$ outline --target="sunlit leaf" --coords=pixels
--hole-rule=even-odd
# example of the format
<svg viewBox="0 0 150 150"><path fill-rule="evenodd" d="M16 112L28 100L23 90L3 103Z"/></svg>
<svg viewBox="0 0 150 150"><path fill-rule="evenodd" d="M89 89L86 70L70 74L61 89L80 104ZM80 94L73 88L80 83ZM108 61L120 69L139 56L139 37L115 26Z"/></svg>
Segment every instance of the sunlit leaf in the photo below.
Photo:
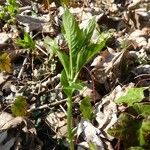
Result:
<svg viewBox="0 0 150 150"><path fill-rule="evenodd" d="M69 12L69 10L66 10L63 15L63 20L64 36L66 41L67 41L70 52L69 50L70 55L72 55L72 60L74 56L75 58L76 56L75 54L81 50L82 45L84 41L83 33L79 27L79 26L72 13ZM75 61L74 64L76 63Z"/></svg>
<svg viewBox="0 0 150 150"><path fill-rule="evenodd" d="M84 84L80 82L81 83L77 82L73 82L75 83L71 83L68 87L65 88L68 89L73 89L78 90L82 90L84 86Z"/></svg>
<svg viewBox="0 0 150 150"><path fill-rule="evenodd" d="M142 101L142 100L144 97L144 91L143 93L144 89L145 88L130 88L130 90L129 88L126 94L127 95L122 96L114 101L118 104L123 103L130 105L128 106L132 106L134 103Z"/></svg>
<svg viewBox="0 0 150 150"><path fill-rule="evenodd" d="M92 111L92 106L90 100L90 98L88 97L86 97L81 101L80 106L80 110L82 114L82 116L86 119L91 120L92 119L93 109Z"/></svg>
<svg viewBox="0 0 150 150"><path fill-rule="evenodd" d="M66 87L70 86L69 85L67 76L65 70L64 70L61 72L61 76L60 80L63 87L63 90L65 94L69 97L70 95L71 97L73 92L72 89L67 89Z"/></svg>
<svg viewBox="0 0 150 150"><path fill-rule="evenodd" d="M28 49L34 50L35 48L35 42L32 38L32 36L31 38L29 34L25 32L24 35L24 39L22 40L23 39L18 39L17 44L22 47Z"/></svg>
<svg viewBox="0 0 150 150"><path fill-rule="evenodd" d="M67 76L68 79L70 71L70 67L69 56L64 52L60 51L60 50L57 43L55 42L57 41L52 40L52 39L47 37L45 40L45 44L49 45L50 46L49 49L50 47L49 51L51 51L52 49L53 53L58 54L56 55L60 58L59 59L63 66Z"/></svg>
<svg viewBox="0 0 150 150"><path fill-rule="evenodd" d="M12 71L11 65L11 61L10 57L8 53L1 53L0 56L0 69L1 71L5 71L9 73L13 72Z"/></svg>
<svg viewBox="0 0 150 150"><path fill-rule="evenodd" d="M21 96L17 96L12 106L11 105L11 110L14 116L25 116L27 113L27 103L25 98Z"/></svg>
<svg viewBox="0 0 150 150"><path fill-rule="evenodd" d="M91 44L87 47L85 48L87 49L84 49L77 54L77 61L76 59L77 64L76 69L76 73L80 73L79 72L84 65L90 61L93 56L102 50L102 49L105 45L107 39L104 39L101 43L97 44Z"/></svg>
<svg viewBox="0 0 150 150"><path fill-rule="evenodd" d="M89 147L89 150L97 150L97 149L96 145L92 142L90 142L88 143Z"/></svg>
<svg viewBox="0 0 150 150"><path fill-rule="evenodd" d="M64 5L68 5L70 1L71 0L60 0L61 4Z"/></svg>
<svg viewBox="0 0 150 150"><path fill-rule="evenodd" d="M84 42L84 44L88 44L90 41L93 34L94 30L96 26L96 21L94 16L92 19L91 18L86 28L83 29L84 37L85 37Z"/></svg>

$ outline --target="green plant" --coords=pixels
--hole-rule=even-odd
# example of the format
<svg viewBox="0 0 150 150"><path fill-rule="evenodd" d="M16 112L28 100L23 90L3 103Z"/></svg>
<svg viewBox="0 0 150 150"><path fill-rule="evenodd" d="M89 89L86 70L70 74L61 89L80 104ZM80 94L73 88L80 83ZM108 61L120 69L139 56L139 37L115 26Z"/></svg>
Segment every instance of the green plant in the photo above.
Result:
<svg viewBox="0 0 150 150"><path fill-rule="evenodd" d="M51 49L55 52L58 57L64 68L64 69L61 74L61 85L62 83L64 93L66 94L68 98L67 105L67 116L68 140L70 148L70 150L74 150L74 139L75 129L73 129L72 120L73 122L72 111L72 100L73 92L76 90L82 89L83 85L78 79L78 76L83 66L98 52L104 47L107 40L109 36L108 35L100 39L98 38L97 42L92 44L91 39L94 30L96 26L96 22L94 17L89 22L89 23L87 27L88 28L80 29L78 24L73 15L66 9L63 16L63 27L62 31L69 49L69 54L68 56L65 52L61 51L59 47L55 41L49 38L46 40L48 45L50 45Z"/></svg>
<svg viewBox="0 0 150 150"><path fill-rule="evenodd" d="M18 2L17 4L16 0L6 0L6 6L2 6L0 14L0 20L2 20L6 22L13 22L15 18L16 13L17 15L18 9Z"/></svg>
<svg viewBox="0 0 150 150"><path fill-rule="evenodd" d="M127 93L126 95L120 97L120 98L114 101L118 104L122 103L123 104L129 105L128 106L124 113L123 111L120 115L117 122L108 130L108 133L116 138L122 140L125 148L126 149L130 149L128 150L135 149L139 150L144 149L150 149L150 103L148 102L142 102L142 101L144 97L144 88L130 88Z"/></svg>
<svg viewBox="0 0 150 150"><path fill-rule="evenodd" d="M90 97L86 97L83 99L82 100L80 104L80 110L82 115L84 119L91 120L93 115L93 113L92 106L90 101Z"/></svg>
<svg viewBox="0 0 150 150"><path fill-rule="evenodd" d="M27 103L26 99L22 96L17 96L15 99L15 100L11 107L12 114L15 116L23 116L27 115Z"/></svg>
<svg viewBox="0 0 150 150"><path fill-rule="evenodd" d="M25 32L24 34L24 38L22 39L18 39L17 42L18 45L24 48L29 49L29 52L32 52L35 48L35 41L31 38L29 34Z"/></svg>

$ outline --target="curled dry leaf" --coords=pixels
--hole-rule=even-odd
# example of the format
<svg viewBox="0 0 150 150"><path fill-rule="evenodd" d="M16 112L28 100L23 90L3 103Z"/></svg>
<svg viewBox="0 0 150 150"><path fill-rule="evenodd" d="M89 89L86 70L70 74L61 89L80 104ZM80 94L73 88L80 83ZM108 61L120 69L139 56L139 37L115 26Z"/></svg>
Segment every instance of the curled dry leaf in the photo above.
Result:
<svg viewBox="0 0 150 150"><path fill-rule="evenodd" d="M1 53L0 56L0 69L1 71L5 71L9 73L13 72L12 71L11 64L11 59L8 53Z"/></svg>
<svg viewBox="0 0 150 150"><path fill-rule="evenodd" d="M113 138L107 134L107 129L113 125L117 120L117 107L115 103L112 101L117 97L118 97L119 94L120 96L120 91L122 90L120 86L117 86L109 95L103 98L102 98L101 102L100 102L97 104L95 113L96 115L96 119L98 123L98 127L102 132L104 137L110 139L108 140L112 140Z"/></svg>
<svg viewBox="0 0 150 150"><path fill-rule="evenodd" d="M89 121L81 120L78 126L77 134L78 138L82 132L84 135L84 137L83 137L87 143L92 142L95 146L96 144L97 149L99 149L104 150L104 148L105 150L104 145L100 137L100 133L101 134L99 129L95 128ZM81 144L79 143L80 146L84 144L81 143ZM86 144L83 145L86 146L86 145L89 146ZM87 148L89 148L88 146Z"/></svg>
<svg viewBox="0 0 150 150"><path fill-rule="evenodd" d="M80 92L80 94L84 97L90 97L91 99L95 99L96 101L101 99L101 98L100 94L96 91L93 91L92 87L88 86L85 86Z"/></svg>
<svg viewBox="0 0 150 150"><path fill-rule="evenodd" d="M143 74L150 74L150 65L148 64L144 65L141 65L137 67L133 70L134 73L138 75Z"/></svg>
<svg viewBox="0 0 150 150"><path fill-rule="evenodd" d="M7 45L7 41L11 38L12 35L10 33L2 32L0 34L0 47L1 49L4 45L5 46L6 43Z"/></svg>
<svg viewBox="0 0 150 150"><path fill-rule="evenodd" d="M67 129L67 124L66 115L62 112L56 111L58 112L55 112L51 113L47 116L45 121L56 134L53 138L59 138L66 137Z"/></svg>
<svg viewBox="0 0 150 150"><path fill-rule="evenodd" d="M95 66L94 67L92 70L92 72L95 78L98 82L103 84L107 82L106 80L107 78L112 76L112 71L116 76L116 77L120 75L122 72L123 59L124 60L125 60L127 56L128 52L128 50L126 49L124 49L120 52L115 52L113 49L109 48L108 49L104 51L100 54L101 55L96 57L91 65L91 66Z"/></svg>
<svg viewBox="0 0 150 150"><path fill-rule="evenodd" d="M137 43L138 47L144 47L142 46L146 47L148 44L146 36L147 37L148 36L146 32L143 30L136 30L130 34L129 39Z"/></svg>
<svg viewBox="0 0 150 150"><path fill-rule="evenodd" d="M150 0L133 0L132 2L128 7L129 10L132 10L138 8L140 4L147 3L149 3L150 1Z"/></svg>
<svg viewBox="0 0 150 150"><path fill-rule="evenodd" d="M6 82L9 77L9 75L5 75L4 73L0 73L0 85Z"/></svg>
<svg viewBox="0 0 150 150"><path fill-rule="evenodd" d="M13 145L14 147L14 149L32 149L36 149L40 150L42 148L42 144L36 135L36 131L34 127L32 122L29 120L25 118L19 117L14 118L11 114L4 112L3 111L0 115L0 149L3 150L10 150Z"/></svg>
<svg viewBox="0 0 150 150"><path fill-rule="evenodd" d="M46 33L47 32L50 30L50 31L52 30L52 26L50 22L48 24L47 20L46 20L42 18L42 19L39 17L33 17L25 15L17 15L16 17L18 22L26 27L26 31L30 32L31 31L35 30L39 31L43 31L43 29Z"/></svg>

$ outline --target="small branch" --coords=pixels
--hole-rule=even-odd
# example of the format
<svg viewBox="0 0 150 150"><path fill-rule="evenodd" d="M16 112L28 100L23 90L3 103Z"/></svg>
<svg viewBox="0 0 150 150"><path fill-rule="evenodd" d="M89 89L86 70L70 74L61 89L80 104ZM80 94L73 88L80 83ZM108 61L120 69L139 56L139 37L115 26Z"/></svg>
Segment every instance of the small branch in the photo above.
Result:
<svg viewBox="0 0 150 150"><path fill-rule="evenodd" d="M41 52L47 56L49 55L41 48L41 47L36 44L37 45L35 45L37 49L41 51Z"/></svg>
<svg viewBox="0 0 150 150"><path fill-rule="evenodd" d="M28 58L27 56L24 60L24 61L21 68L17 78L19 79L21 76L24 69L26 63L27 63Z"/></svg>
<svg viewBox="0 0 150 150"><path fill-rule="evenodd" d="M50 104L45 104L41 106L35 108L35 107L28 110L28 112L35 111L35 110L39 110L48 108L60 105L66 102L68 100L66 99L62 99L64 100L60 100L56 102L54 102Z"/></svg>

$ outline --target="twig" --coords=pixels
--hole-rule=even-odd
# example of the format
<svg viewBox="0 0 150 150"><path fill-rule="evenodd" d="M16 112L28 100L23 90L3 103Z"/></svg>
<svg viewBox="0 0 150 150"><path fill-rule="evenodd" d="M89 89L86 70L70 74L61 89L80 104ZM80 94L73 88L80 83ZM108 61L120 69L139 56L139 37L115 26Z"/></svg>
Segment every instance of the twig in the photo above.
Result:
<svg viewBox="0 0 150 150"><path fill-rule="evenodd" d="M66 102L67 100L68 99L63 99L58 101L57 101L50 104L45 104L41 106L35 108L31 108L27 111L30 112L35 110L39 110L48 108L52 107L57 106Z"/></svg>
<svg viewBox="0 0 150 150"><path fill-rule="evenodd" d="M41 48L41 47L36 44L37 45L35 45L37 49L41 51L41 52L47 56L49 55Z"/></svg>
<svg viewBox="0 0 150 150"><path fill-rule="evenodd" d="M21 68L17 78L19 79L21 76L24 69L26 63L27 63L28 58L27 56L24 60L24 61Z"/></svg>
<svg viewBox="0 0 150 150"><path fill-rule="evenodd" d="M19 8L20 13L26 10L31 10L32 8L32 6L27 6Z"/></svg>
<svg viewBox="0 0 150 150"><path fill-rule="evenodd" d="M35 110L39 110L48 108L60 105L66 102L67 102L67 98L65 99L63 99L49 104L45 104L41 106L34 108L36 107L33 108L31 108L27 111L30 112ZM73 99L74 99L80 96L81 95L76 95L78 96L74 96ZM64 110L63 109L63 111L64 111Z"/></svg>

